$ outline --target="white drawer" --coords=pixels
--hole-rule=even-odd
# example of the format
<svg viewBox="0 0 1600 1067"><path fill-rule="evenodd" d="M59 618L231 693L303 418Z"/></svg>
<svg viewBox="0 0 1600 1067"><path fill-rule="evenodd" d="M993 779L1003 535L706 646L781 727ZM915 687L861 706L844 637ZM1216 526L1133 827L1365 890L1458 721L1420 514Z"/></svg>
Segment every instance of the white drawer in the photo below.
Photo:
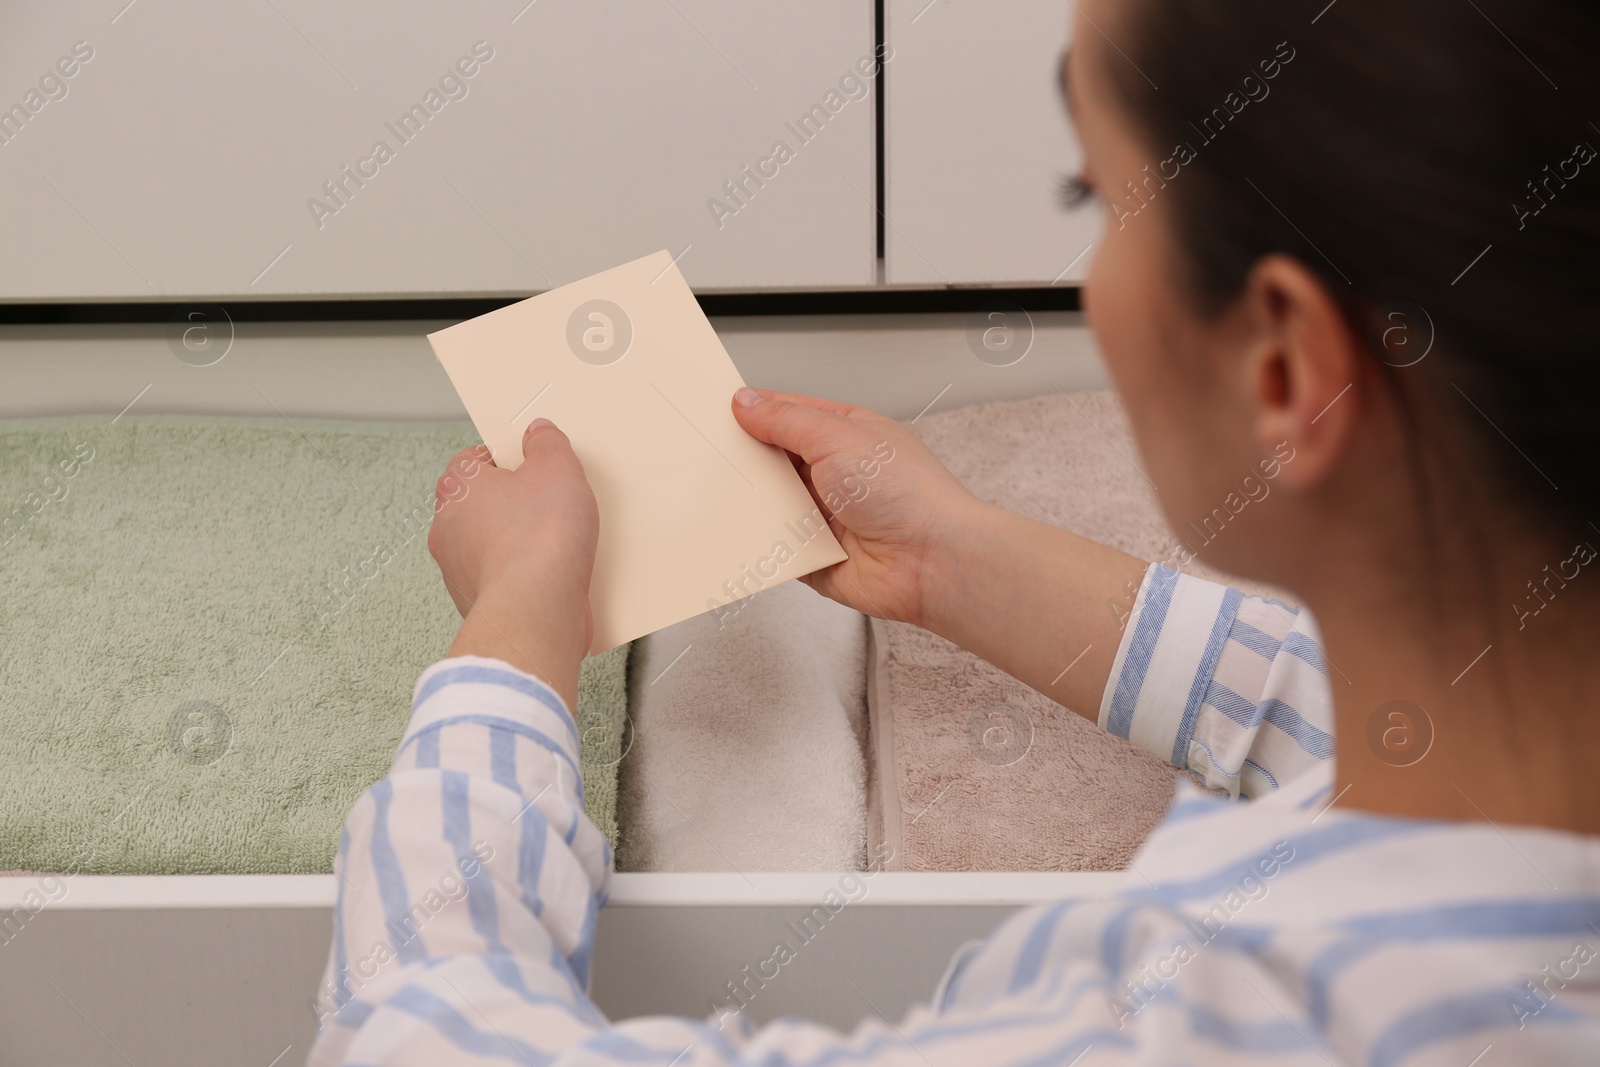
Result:
<svg viewBox="0 0 1600 1067"><path fill-rule="evenodd" d="M303 1061L316 1023L310 1004L330 947L333 876L76 877L34 914L38 878L0 878L0 1063L9 1067L166 1065L284 1067ZM140 394L138 411L249 414L287 413L350 418L444 418L464 415L421 335L432 323L239 323L235 351L210 368L195 368L174 358L161 326L0 328L0 416L119 410ZM760 384L857 400L909 419L936 400L940 408L1061 389L1102 388L1104 372L1078 315L1037 315L1035 350L1014 367L991 367L969 351L966 315L827 317L721 320L716 325L745 376ZM750 1003L757 1020L789 1013L847 1027L877 1009L897 1020L908 1005L929 995L956 947L987 932L1017 906L1068 897L1104 895L1121 880L1119 873L886 874L872 876L866 893L830 918ZM600 925L593 994L613 1018L665 1011L701 1016L774 947L791 922L803 921L845 874L618 874Z"/></svg>
<svg viewBox="0 0 1600 1067"><path fill-rule="evenodd" d="M316 1029L312 1001L329 949L335 882L333 876L76 877L47 886L36 878L0 878L0 1061L11 1067L126 1067L127 1063L206 1067L222 1063L282 1067L302 1062ZM702 1017L730 997L728 983L744 983L751 1016L759 1022L790 1014L846 1028L878 1011L897 1021L908 1006L931 995L953 951L967 940L981 937L1018 906L1071 897L1104 896L1121 881L1117 873L878 873L841 897L856 899L818 917L826 895L862 874L625 874L616 876L611 903L601 916L592 992L600 1006L613 1019L666 1012ZM796 946L795 957L760 985L746 981L781 938Z"/></svg>

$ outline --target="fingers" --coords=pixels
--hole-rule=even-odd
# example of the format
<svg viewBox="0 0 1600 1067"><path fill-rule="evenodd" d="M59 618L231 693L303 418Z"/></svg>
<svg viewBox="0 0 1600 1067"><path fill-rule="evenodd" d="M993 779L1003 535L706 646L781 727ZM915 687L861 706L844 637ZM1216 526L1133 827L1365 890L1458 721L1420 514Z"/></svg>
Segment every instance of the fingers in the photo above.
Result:
<svg viewBox="0 0 1600 1067"><path fill-rule="evenodd" d="M474 477L481 468L492 465L492 460L487 446L480 444L465 447L456 453L447 464L446 474L455 474L467 478Z"/></svg>
<svg viewBox="0 0 1600 1067"><path fill-rule="evenodd" d="M468 481L477 476L486 468L492 467L489 451L483 444L463 448L450 459L435 485L435 509L436 513L449 503L457 502L466 495Z"/></svg>
<svg viewBox="0 0 1600 1067"><path fill-rule="evenodd" d="M511 473L496 465L488 447L482 443L459 450L450 460L435 486L435 512L465 497L468 481L489 472L501 477ZM532 421L524 430L522 441L523 461L518 470L536 471L569 462L578 465L568 437L548 419L540 418Z"/></svg>
<svg viewBox="0 0 1600 1067"><path fill-rule="evenodd" d="M736 420L746 432L758 440L781 447L798 456L807 463L815 463L833 448L848 425L844 415L786 399L771 399L756 390L742 389L734 395L733 412Z"/></svg>

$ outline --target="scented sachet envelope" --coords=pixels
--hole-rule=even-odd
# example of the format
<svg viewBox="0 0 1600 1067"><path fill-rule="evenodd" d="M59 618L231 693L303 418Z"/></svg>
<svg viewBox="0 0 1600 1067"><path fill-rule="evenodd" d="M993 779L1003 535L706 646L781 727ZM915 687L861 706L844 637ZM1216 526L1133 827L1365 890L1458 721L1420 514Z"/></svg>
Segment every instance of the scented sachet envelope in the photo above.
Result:
<svg viewBox="0 0 1600 1067"><path fill-rule="evenodd" d="M774 584L830 566L847 558L783 450L752 439L735 421L729 405L742 379L669 254L662 251L427 335L497 466L514 470L522 463L522 432L536 417L548 418L569 436L597 498L601 527L590 596L594 627L592 651L597 653L709 610L733 613L739 600Z"/></svg>

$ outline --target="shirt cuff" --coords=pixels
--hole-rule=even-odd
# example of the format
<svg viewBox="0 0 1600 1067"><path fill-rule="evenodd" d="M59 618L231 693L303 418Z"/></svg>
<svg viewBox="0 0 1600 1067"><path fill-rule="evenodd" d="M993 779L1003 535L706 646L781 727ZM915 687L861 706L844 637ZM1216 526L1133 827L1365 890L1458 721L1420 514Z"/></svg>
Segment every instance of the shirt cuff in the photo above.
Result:
<svg viewBox="0 0 1600 1067"><path fill-rule="evenodd" d="M1186 575L1156 562L1147 571L1125 629L1102 700L1099 718L1101 727L1181 767L1188 764L1189 739L1202 702L1243 597L1238 590Z"/></svg>
<svg viewBox="0 0 1600 1067"><path fill-rule="evenodd" d="M548 746L562 754L575 769L579 764L581 749L574 717L558 694L546 682L499 659L476 656L461 656L444 659L424 670L414 688L411 719L400 745L402 751L419 736L458 722L486 723L497 719L534 732Z"/></svg>

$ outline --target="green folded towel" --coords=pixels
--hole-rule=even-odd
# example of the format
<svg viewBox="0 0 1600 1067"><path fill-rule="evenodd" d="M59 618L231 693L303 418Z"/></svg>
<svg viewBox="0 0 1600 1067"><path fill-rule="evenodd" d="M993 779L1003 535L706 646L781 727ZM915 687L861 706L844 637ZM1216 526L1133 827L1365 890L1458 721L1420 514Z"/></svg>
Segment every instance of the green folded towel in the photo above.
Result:
<svg viewBox="0 0 1600 1067"><path fill-rule="evenodd" d="M626 753L627 708L627 677L630 643L587 658L581 665L576 719L581 743L581 773L584 786L586 813L616 849L618 842L617 804L619 765Z"/></svg>
<svg viewBox="0 0 1600 1067"><path fill-rule="evenodd" d="M466 423L410 424L131 416L0 421L0 649L0 868L125 874L329 872L343 818L359 794L385 773L403 731L416 675L446 651L459 619L425 546L436 480L455 451L478 440ZM588 812L615 841L616 765L624 752L626 646L584 662L578 712Z"/></svg>

